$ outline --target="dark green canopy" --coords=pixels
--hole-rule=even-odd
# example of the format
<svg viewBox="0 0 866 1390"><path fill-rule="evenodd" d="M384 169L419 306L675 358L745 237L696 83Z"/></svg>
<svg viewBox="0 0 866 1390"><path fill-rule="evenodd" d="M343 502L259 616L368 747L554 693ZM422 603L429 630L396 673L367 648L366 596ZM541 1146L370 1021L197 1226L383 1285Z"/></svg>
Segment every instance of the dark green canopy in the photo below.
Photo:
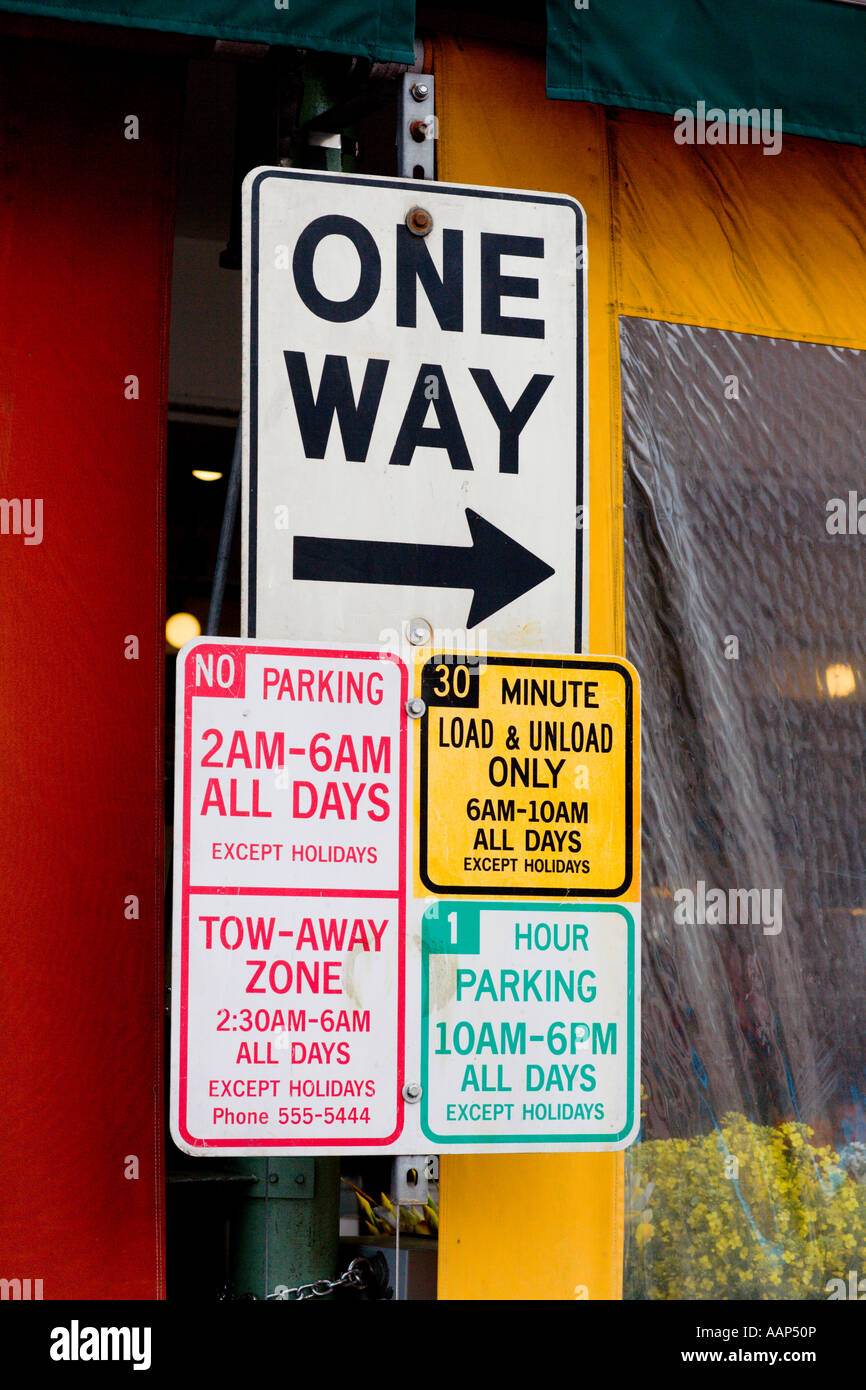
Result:
<svg viewBox="0 0 866 1390"><path fill-rule="evenodd" d="M783 131L866 145L866 101L863 96L866 67L866 7L843 0L591 0L581 9L571 0L548 0L547 95L669 113L705 102L706 108L780 110Z"/></svg>
<svg viewBox="0 0 866 1390"><path fill-rule="evenodd" d="M415 0L286 0L202 0L80 0L0 0L1 11L143 29L152 29L213 37L225 40L258 42L350 54L378 60L411 64L414 60Z"/></svg>

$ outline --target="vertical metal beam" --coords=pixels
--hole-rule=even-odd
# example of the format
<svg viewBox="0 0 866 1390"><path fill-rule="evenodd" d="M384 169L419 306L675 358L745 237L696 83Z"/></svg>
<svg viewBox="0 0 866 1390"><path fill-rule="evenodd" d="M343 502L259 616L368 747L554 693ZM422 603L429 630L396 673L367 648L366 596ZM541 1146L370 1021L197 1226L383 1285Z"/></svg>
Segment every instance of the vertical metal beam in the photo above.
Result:
<svg viewBox="0 0 866 1390"><path fill-rule="evenodd" d="M236 429L231 469L227 490L211 595L206 631L207 635L218 635L228 567L236 519L241 479L241 449L242 429L240 419Z"/></svg>
<svg viewBox="0 0 866 1390"><path fill-rule="evenodd" d="M240 1198L231 1230L230 1283L235 1296L249 1292L262 1299L273 1295L278 1284L290 1287L336 1276L339 1235L340 1164L337 1158L271 1158L239 1161L245 1171L254 1171L259 1179ZM239 493L241 468L241 427L239 421L207 631L213 636L218 623ZM298 124L334 105L333 95L319 78L314 64L305 66ZM341 169L341 153L339 145L327 148L328 168Z"/></svg>
<svg viewBox="0 0 866 1390"><path fill-rule="evenodd" d="M291 1288L323 1278L333 1279L337 1272L337 1232L339 1225L339 1159L272 1158L234 1161L243 1171L255 1173L257 1180L240 1196L232 1229L229 1264L230 1286L235 1298L249 1293L260 1299L272 1296L280 1284Z"/></svg>
<svg viewBox="0 0 866 1390"><path fill-rule="evenodd" d="M436 141L438 134L435 112L435 81L432 74L407 73L402 76L398 110L398 171L401 177L433 180L436 174L435 165Z"/></svg>

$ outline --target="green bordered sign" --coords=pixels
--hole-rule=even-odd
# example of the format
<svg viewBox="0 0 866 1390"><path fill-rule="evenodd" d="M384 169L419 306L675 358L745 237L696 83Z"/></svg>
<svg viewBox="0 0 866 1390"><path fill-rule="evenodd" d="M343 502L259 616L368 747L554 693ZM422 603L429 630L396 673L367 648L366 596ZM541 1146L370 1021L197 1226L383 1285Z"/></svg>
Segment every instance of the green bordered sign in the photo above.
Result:
<svg viewBox="0 0 866 1390"><path fill-rule="evenodd" d="M623 1148L634 1140L639 1124L638 1085L639 1017L637 905L594 904L570 906L493 902L482 904L443 900L427 908L422 921L422 1078L421 1127L425 1137L441 1149L489 1151L493 1148L587 1149Z"/></svg>

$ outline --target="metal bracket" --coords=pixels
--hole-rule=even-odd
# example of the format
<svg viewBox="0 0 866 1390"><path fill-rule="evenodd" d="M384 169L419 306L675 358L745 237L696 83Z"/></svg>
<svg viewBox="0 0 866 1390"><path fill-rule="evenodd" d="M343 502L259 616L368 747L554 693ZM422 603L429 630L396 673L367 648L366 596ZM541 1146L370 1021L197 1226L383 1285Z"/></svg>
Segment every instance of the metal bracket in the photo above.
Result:
<svg viewBox="0 0 866 1390"><path fill-rule="evenodd" d="M312 1200L315 1195L315 1159L301 1157L281 1158L251 1159L246 1166L255 1173L256 1185L244 1194L245 1198L275 1201L291 1199Z"/></svg>
<svg viewBox="0 0 866 1390"><path fill-rule="evenodd" d="M407 73L402 76L398 107L398 172L401 177L435 180L435 142L438 137L437 120L435 114L435 81L432 74Z"/></svg>
<svg viewBox="0 0 866 1390"><path fill-rule="evenodd" d="M402 1155L394 1159L392 1164L391 1197L394 1202L421 1206L429 1200L429 1182L438 1179L438 1157L429 1155Z"/></svg>

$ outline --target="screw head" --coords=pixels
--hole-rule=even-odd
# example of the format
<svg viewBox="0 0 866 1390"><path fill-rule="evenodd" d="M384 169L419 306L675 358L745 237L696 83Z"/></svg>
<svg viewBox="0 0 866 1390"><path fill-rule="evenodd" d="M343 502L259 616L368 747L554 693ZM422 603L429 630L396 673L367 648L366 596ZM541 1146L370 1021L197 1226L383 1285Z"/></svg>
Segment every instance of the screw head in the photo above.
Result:
<svg viewBox="0 0 866 1390"><path fill-rule="evenodd" d="M427 645L431 641L432 635L432 630L430 625L425 619L412 619L409 624L408 635L410 643L417 646Z"/></svg>
<svg viewBox="0 0 866 1390"><path fill-rule="evenodd" d="M305 1185L305 1176L302 1174L296 1174L294 1180L296 1185L301 1186Z"/></svg>
<svg viewBox="0 0 866 1390"><path fill-rule="evenodd" d="M410 89L411 95L416 102L423 102L429 97L429 86L425 83L414 83Z"/></svg>
<svg viewBox="0 0 866 1390"><path fill-rule="evenodd" d="M411 697L406 702L405 708L407 714L410 718L417 719L423 717L426 712L426 705L424 700L419 697Z"/></svg>
<svg viewBox="0 0 866 1390"><path fill-rule="evenodd" d="M402 1093L404 1100L409 1103L417 1103L420 1099L422 1095L422 1087L420 1082L407 1082L403 1087Z"/></svg>
<svg viewBox="0 0 866 1390"><path fill-rule="evenodd" d="M433 227L433 219L429 212L419 206L414 206L408 211L405 218L406 225L411 234L418 236L427 236Z"/></svg>

